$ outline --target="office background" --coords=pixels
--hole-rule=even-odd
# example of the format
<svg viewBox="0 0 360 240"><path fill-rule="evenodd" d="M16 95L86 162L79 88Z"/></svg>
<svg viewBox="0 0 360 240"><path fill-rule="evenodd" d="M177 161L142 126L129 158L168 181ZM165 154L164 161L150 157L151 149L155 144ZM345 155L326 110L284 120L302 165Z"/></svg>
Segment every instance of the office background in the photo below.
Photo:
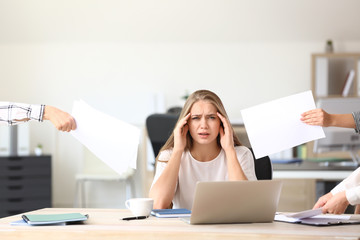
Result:
<svg viewBox="0 0 360 240"><path fill-rule="evenodd" d="M326 39L333 39L335 52L360 52L360 13L360 2L356 0L241 0L235 1L193 0L171 1L159 0L107 1L93 0L71 0L57 1L35 0L30 1L22 0L12 1L0 0L0 58L1 100L53 105L71 113L73 101L81 98L100 110L144 128L145 116L151 111L161 111L183 103L182 96L198 89L209 89L215 91L222 99L231 119L237 122L241 117L240 110L250 106L310 89L310 54L317 52L324 52ZM44 152L53 155L53 206L58 207L72 206L75 192L75 174L82 170L87 154L82 145L69 134L56 131L51 123L30 123L30 146L31 150L39 143L44 144ZM106 191L107 188L116 189L116 185L106 184L90 196L102 206L113 206L123 202L123 197L114 191ZM141 188L136 195L142 195Z"/></svg>

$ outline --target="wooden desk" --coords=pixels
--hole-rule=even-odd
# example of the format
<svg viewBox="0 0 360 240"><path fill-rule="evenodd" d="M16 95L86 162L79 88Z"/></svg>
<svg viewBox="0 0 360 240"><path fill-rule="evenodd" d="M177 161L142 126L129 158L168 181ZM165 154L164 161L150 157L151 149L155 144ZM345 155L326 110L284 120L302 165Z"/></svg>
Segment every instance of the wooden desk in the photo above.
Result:
<svg viewBox="0 0 360 240"><path fill-rule="evenodd" d="M318 227L277 222L267 223L239 224L194 225L190 225L178 219L162 219L153 217L143 220L123 221L118 219L131 215L128 210L112 209L79 209L73 208L65 209L48 208L30 212L37 214L64 213L71 212L79 212L85 214L89 214L89 219L83 224L78 225L56 226L11 226L10 222L21 219L21 215L16 215L0 219L0 240L17 239L35 240L44 239L60 239L65 240L82 239L95 239L99 240L116 239L178 239L182 240L187 239L226 239L265 239L269 240L274 239L314 239L318 240L325 239L348 239L360 240L360 225L348 225L325 227Z"/></svg>

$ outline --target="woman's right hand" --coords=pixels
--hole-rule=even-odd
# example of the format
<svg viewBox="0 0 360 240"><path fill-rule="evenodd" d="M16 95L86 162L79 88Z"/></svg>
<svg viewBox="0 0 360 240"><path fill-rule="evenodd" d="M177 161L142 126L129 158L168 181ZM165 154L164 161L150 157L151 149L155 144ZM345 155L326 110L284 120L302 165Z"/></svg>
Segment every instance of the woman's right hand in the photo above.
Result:
<svg viewBox="0 0 360 240"><path fill-rule="evenodd" d="M190 113L188 113L184 118L180 119L176 126L174 130L174 149L177 149L182 151L185 149L186 145L186 138L188 130L188 124L187 124L190 117Z"/></svg>
<svg viewBox="0 0 360 240"><path fill-rule="evenodd" d="M319 198L315 205L314 205L313 209L316 209L324 206L333 196L331 192L328 193Z"/></svg>

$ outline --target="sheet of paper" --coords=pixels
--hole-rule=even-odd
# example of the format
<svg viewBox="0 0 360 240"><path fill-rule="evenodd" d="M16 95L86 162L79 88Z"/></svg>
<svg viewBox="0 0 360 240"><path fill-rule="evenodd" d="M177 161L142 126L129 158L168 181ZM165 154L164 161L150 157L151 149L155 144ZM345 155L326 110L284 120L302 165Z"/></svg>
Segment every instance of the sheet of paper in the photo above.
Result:
<svg viewBox="0 0 360 240"><path fill-rule="evenodd" d="M318 208L316 209L312 209L299 212L288 214L285 215L288 217L301 219L303 218L307 218L316 216L322 214L322 208Z"/></svg>
<svg viewBox="0 0 360 240"><path fill-rule="evenodd" d="M80 99L80 101L74 101L72 114L76 121L77 127L76 131L72 131L72 135L90 150L95 155L115 171L120 174L127 170L129 167L136 168L138 147L140 139L140 130L136 127L101 112L93 108Z"/></svg>
<svg viewBox="0 0 360 240"><path fill-rule="evenodd" d="M307 142L326 137L321 126L312 126L305 124L300 121L301 115L304 112L316 108L311 90L269 102L245 109L241 111L247 133L256 158L259 158L285 150Z"/></svg>

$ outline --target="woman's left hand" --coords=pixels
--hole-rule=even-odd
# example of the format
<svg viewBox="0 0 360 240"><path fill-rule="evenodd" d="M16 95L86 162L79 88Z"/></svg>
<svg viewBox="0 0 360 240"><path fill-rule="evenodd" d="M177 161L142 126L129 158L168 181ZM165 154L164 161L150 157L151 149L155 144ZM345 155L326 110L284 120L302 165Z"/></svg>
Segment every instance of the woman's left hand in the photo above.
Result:
<svg viewBox="0 0 360 240"><path fill-rule="evenodd" d="M221 146L225 151L229 149L233 149L234 148L233 131L231 127L230 122L218 112L217 113L217 114L221 121L223 126L220 126L220 142Z"/></svg>

